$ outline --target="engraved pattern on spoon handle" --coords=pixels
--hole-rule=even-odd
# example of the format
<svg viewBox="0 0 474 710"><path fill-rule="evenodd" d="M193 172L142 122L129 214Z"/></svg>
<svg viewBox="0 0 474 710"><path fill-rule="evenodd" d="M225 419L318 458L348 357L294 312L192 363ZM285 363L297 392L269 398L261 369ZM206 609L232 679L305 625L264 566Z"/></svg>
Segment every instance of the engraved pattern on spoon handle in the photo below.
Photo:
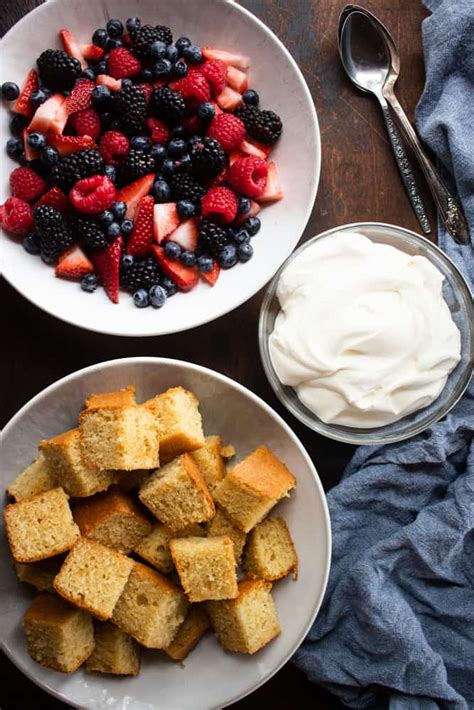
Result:
<svg viewBox="0 0 474 710"><path fill-rule="evenodd" d="M393 151L406 191L423 232L427 234L431 232L430 224L421 198L419 194L412 168L407 156L398 131L392 118L387 104L383 98L379 98L380 103Z"/></svg>

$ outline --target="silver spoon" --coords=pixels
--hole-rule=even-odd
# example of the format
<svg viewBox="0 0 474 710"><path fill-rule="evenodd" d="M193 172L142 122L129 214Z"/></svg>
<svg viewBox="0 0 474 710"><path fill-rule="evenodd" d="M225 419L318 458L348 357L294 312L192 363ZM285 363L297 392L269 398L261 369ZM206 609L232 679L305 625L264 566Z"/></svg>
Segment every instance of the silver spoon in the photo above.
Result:
<svg viewBox="0 0 474 710"><path fill-rule="evenodd" d="M411 165L406 154L397 129L391 116L387 102L383 94L383 86L388 77L390 68L390 59L387 46L380 34L371 30L371 25L368 25L365 15L355 9L356 6L347 6L340 16L338 32L339 36L339 52L344 69L351 80L358 88L375 96L380 104L395 158L407 193L420 225L424 233L431 233L431 228L424 207L416 185Z"/></svg>

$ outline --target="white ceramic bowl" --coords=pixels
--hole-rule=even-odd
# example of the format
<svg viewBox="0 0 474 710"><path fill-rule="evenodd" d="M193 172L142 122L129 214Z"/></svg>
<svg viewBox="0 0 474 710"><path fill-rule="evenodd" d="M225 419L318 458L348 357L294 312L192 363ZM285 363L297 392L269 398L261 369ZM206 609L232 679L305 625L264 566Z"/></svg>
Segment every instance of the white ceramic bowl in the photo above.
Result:
<svg viewBox="0 0 474 710"><path fill-rule="evenodd" d="M315 108L305 80L291 56L279 40L260 20L231 0L167 0L157 3L152 0L107 0L101 3L88 3L77 0L50 0L28 14L7 33L0 45L2 58L1 81L10 80L20 83L41 52L48 47L59 47L57 30L68 26L80 43L89 42L94 28L104 26L106 18L117 17L123 20L133 14L145 21L169 25L176 36L189 35L196 44L225 48L249 55L251 85L260 93L262 106L274 109L284 121L284 133L274 153L286 198L262 210L262 229L254 241L255 255L249 264L237 266L222 275L213 289L203 282L190 294L178 294L161 310L137 309L128 295L122 294L120 305L112 305L101 288L92 296L83 293L78 284L55 278L51 267L47 267L38 259L26 254L20 245L10 238L3 238L3 273L12 286L41 309L67 322L94 331L123 336L150 336L186 330L217 318L242 304L264 286L295 247L302 234L313 207L320 173L320 138ZM17 164L5 157L0 185L0 203L8 197L8 175ZM0 112L0 143L2 147L9 136L7 113L3 108Z"/></svg>
<svg viewBox="0 0 474 710"><path fill-rule="evenodd" d="M23 407L3 430L1 483L5 486L34 458L38 441L75 426L84 398L92 392L110 390L135 382L139 401L171 386L182 385L198 395L206 432L221 434L224 440L236 446L237 461L263 442L288 464L298 480L297 489L275 509L285 516L294 539L299 561L298 581L287 578L275 584L273 590L282 629L281 635L253 657L224 652L210 633L186 661L184 670L159 652L145 652L140 676L130 679L118 679L85 673L81 670L71 675L65 675L43 668L30 659L27 653L21 625L22 616L33 594L16 580L4 532L0 534L2 601L1 629L4 650L16 665L33 681L60 699L77 707L98 710L204 710L223 707L242 698L269 679L293 654L304 638L319 609L326 586L330 563L331 545L330 523L323 488L308 454L286 423L266 404L247 389L220 374L199 366L175 360L152 358L131 358L98 364L69 375L46 389Z"/></svg>

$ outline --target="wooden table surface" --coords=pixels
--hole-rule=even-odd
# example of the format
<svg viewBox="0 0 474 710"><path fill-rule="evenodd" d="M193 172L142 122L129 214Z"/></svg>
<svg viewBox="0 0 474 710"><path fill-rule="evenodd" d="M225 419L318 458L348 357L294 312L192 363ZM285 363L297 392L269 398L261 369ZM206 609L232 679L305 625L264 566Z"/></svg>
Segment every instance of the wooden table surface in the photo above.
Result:
<svg viewBox="0 0 474 710"><path fill-rule="evenodd" d="M346 0L242 0L242 4L266 23L286 45L303 71L316 104L322 137L322 172L316 203L302 240L331 227L364 220L392 223L420 232L392 157L379 110L370 98L355 91L346 79L339 61L335 39L338 15ZM29 399L54 381L80 368L113 358L141 355L174 357L198 363L228 375L258 394L283 416L301 439L314 461L326 491L337 483L354 448L319 437L301 425L279 405L265 378L257 349L257 322L262 292L232 313L193 331L164 337L143 339L110 337L87 332L61 322L38 310L2 281L0 285L3 318L1 364L5 382L0 405L1 427ZM411 119L423 85L423 67L420 26L425 13L417 0L365 0L364 5L378 15L391 31L401 51L402 68L398 89L400 100ZM312 708L318 705L326 709L343 707L321 688L309 683L299 671L288 665L261 689L232 707L247 710L271 703L274 708ZM40 690L20 674L10 662L2 658L0 706L3 710L56 710L67 707ZM0 0L0 29L2 34L41 0ZM432 203L421 179L423 197L434 226L435 219Z"/></svg>

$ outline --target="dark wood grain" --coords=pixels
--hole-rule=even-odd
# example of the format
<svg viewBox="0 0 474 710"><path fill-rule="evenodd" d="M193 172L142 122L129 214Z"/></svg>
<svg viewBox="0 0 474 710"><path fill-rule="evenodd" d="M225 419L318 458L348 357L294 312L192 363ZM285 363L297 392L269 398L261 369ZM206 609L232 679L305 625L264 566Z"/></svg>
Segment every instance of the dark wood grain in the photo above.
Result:
<svg viewBox="0 0 474 710"><path fill-rule="evenodd" d="M345 0L243 0L242 4L263 20L284 42L302 69L315 101L322 135L322 175L315 207L303 239L328 228L348 222L371 220L393 223L420 231L401 183L378 108L370 98L355 91L344 75L337 55L336 38L337 19ZM0 285L4 337L1 360L5 384L0 409L0 421L2 425L30 398L55 380L82 367L113 358L137 355L160 355L189 360L217 370L235 379L261 396L285 418L306 446L316 465L326 490L336 484L354 448L335 443L313 434L284 411L275 398L264 376L257 348L257 322L262 293L227 316L187 333L149 339L115 338L86 332L63 323L41 312L2 281ZM420 28L423 12L420 3L407 0L366 0L364 5L376 13L392 32L401 52L402 70L398 88L400 99L411 119L423 85L423 64L421 51ZM276 708L312 708L318 705L326 709L343 707L324 691L308 682L303 675L287 665L268 684L233 707L248 710L270 703ZM67 707L38 690L4 658L0 704L2 710L58 709ZM1 0L0 29L4 32L39 2L35 0ZM435 225L432 203L423 185L422 195Z"/></svg>

